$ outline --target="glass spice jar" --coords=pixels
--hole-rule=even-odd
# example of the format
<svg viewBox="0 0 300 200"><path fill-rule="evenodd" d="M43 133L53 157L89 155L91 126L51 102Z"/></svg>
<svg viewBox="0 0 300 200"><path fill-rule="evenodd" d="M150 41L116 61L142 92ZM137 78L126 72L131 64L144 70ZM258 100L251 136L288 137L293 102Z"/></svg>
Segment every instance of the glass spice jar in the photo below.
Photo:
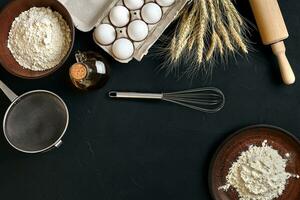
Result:
<svg viewBox="0 0 300 200"><path fill-rule="evenodd" d="M98 89L104 86L107 81L108 81L110 72L110 69L107 63L103 57L98 53L90 51L86 52L82 52L78 51L75 55L76 61L76 63L71 66L69 70L69 75L73 85L79 89L83 90L87 90Z"/></svg>

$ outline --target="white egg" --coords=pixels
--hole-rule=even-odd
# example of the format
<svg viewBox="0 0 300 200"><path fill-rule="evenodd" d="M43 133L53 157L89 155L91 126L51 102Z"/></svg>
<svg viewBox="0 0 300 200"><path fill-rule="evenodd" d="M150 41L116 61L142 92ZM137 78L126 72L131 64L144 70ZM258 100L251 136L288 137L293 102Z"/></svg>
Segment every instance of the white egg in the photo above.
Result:
<svg viewBox="0 0 300 200"><path fill-rule="evenodd" d="M112 53L113 51L114 56L121 60L125 60L130 58L132 56L134 52L134 48L133 44L130 40L125 38L123 38L116 40L113 44L112 49Z"/></svg>
<svg viewBox="0 0 300 200"><path fill-rule="evenodd" d="M155 3L148 3L144 5L141 11L141 15L143 20L147 23L150 24L154 24L160 21L160 20L162 16L162 10L159 5L158 5Z"/></svg>
<svg viewBox="0 0 300 200"><path fill-rule="evenodd" d="M124 3L127 8L131 10L136 10L141 8L144 4L144 0L124 0Z"/></svg>
<svg viewBox="0 0 300 200"><path fill-rule="evenodd" d="M112 8L109 15L110 20L113 25L117 27L123 27L127 25L129 23L130 19L130 15L129 11L126 7L122 6L116 6Z"/></svg>
<svg viewBox="0 0 300 200"><path fill-rule="evenodd" d="M172 5L175 1L176 0L156 0L156 1L160 6L167 7Z"/></svg>
<svg viewBox="0 0 300 200"><path fill-rule="evenodd" d="M127 31L128 35L132 40L137 41L141 41L145 39L148 35L148 31L149 32L147 24L144 21L140 20L133 20L128 26Z"/></svg>
<svg viewBox="0 0 300 200"><path fill-rule="evenodd" d="M114 42L116 38L116 32L114 27L109 24L101 24L96 28L94 32L94 36L97 42L98 42L103 45L108 45Z"/></svg>

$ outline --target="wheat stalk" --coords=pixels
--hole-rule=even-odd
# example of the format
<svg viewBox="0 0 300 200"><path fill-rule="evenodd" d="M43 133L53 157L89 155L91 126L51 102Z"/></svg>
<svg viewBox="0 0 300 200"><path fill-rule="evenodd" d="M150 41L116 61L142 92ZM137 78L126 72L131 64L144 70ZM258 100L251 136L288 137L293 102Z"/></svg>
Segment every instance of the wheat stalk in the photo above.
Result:
<svg viewBox="0 0 300 200"><path fill-rule="evenodd" d="M186 39L187 35L189 34L190 28L189 15L187 10L183 15L182 21L184 21L183 25L181 26L180 26L177 40L179 40L175 43L177 44L174 48L173 46L174 55L174 59L176 62L179 58L182 52L185 47L187 42Z"/></svg>
<svg viewBox="0 0 300 200"><path fill-rule="evenodd" d="M207 29L208 15L206 3L206 0L200 0L199 3L200 9L199 14L200 22L199 29L197 37L197 42L198 46L197 51L197 58L198 63L201 63L203 58L203 53L205 45L204 42L204 36Z"/></svg>
<svg viewBox="0 0 300 200"><path fill-rule="evenodd" d="M244 53L248 53L248 49L246 45L241 37L241 36L233 27L229 27L231 28L229 29L232 36L234 40Z"/></svg>
<svg viewBox="0 0 300 200"><path fill-rule="evenodd" d="M213 0L208 0L208 6L210 11L211 23L214 24L216 23L216 13L215 6L213 2Z"/></svg>
<svg viewBox="0 0 300 200"><path fill-rule="evenodd" d="M194 34L192 34L188 40L188 49L190 52L193 48L194 47L196 38L195 39Z"/></svg>
<svg viewBox="0 0 300 200"><path fill-rule="evenodd" d="M223 0L224 2L224 3L228 9L229 10L231 10L231 14L233 15L236 20L237 18L237 20L241 27L242 26L244 25L244 22L241 16L231 1L232 0Z"/></svg>
<svg viewBox="0 0 300 200"><path fill-rule="evenodd" d="M192 50L194 45L196 42L196 36L194 35L196 35L195 31L196 33L195 29L192 29L189 36L188 41L188 50L190 51ZM191 20L192 27L196 27L197 25L198 17L197 19L199 11L196 8L195 13L194 12Z"/></svg>
<svg viewBox="0 0 300 200"><path fill-rule="evenodd" d="M217 35L214 31L211 38L211 44L207 52L206 59L206 61L210 60L212 57L217 45Z"/></svg>
<svg viewBox="0 0 300 200"><path fill-rule="evenodd" d="M222 42L219 36L218 35L217 33L215 36L216 37L217 45L219 51L221 56L224 54L224 47Z"/></svg>
<svg viewBox="0 0 300 200"><path fill-rule="evenodd" d="M171 41L171 45L170 49L171 53L171 61L174 62L175 62L176 58L176 48L177 40L177 36L175 33Z"/></svg>
<svg viewBox="0 0 300 200"><path fill-rule="evenodd" d="M248 53L247 47L246 46L242 38L240 33L240 29L237 29L236 31L235 27L240 27L238 23L238 19L235 18L235 10L237 13L236 9L232 10L232 8L229 4L229 2L232 3L228 0L223 0L224 7L227 14L228 23L229 27L229 31L232 36L233 40L235 41L239 48L241 48L244 53Z"/></svg>
<svg viewBox="0 0 300 200"><path fill-rule="evenodd" d="M218 35L219 33L220 37L222 37L226 46L230 51L234 51L234 48L230 40L230 38L227 30L223 22L221 21L217 21L216 28L217 26Z"/></svg>
<svg viewBox="0 0 300 200"><path fill-rule="evenodd" d="M195 6L194 5L189 13L189 11L188 9L183 13L182 24L179 28L178 39L177 44L174 50L175 54L174 55L174 60L177 61L180 57L186 47L190 34L194 25L192 20L194 16L194 15L197 10Z"/></svg>
<svg viewBox="0 0 300 200"><path fill-rule="evenodd" d="M179 23L178 28L173 37L170 45L171 63L178 62L181 57L186 54L185 58L189 58L198 63L198 65L193 65L186 70L189 72L196 73L199 69L200 65L204 71L208 71L205 67L205 62L209 61L219 53L222 59L229 52L235 52L240 49L244 53L248 53L248 48L244 38L244 35L246 26L241 16L235 7L231 0L194 0L182 13L181 19ZM194 52L191 50L195 49Z"/></svg>
<svg viewBox="0 0 300 200"><path fill-rule="evenodd" d="M228 22L229 26L230 26L234 27L239 34L241 34L241 28L242 28L239 20L236 16L235 12L237 12L236 10L232 10L232 9L226 1L228 0L224 0L224 8L227 15L226 17L227 17Z"/></svg>

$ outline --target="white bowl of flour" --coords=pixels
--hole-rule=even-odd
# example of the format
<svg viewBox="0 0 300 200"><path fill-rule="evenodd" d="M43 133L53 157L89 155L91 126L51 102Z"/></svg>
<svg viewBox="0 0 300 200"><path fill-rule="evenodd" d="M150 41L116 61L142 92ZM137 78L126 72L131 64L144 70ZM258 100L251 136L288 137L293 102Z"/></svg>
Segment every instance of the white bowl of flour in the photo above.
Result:
<svg viewBox="0 0 300 200"><path fill-rule="evenodd" d="M44 77L52 73L62 66L68 57L73 47L75 32L71 16L62 4L55 0L16 0L8 4L3 10L0 15L1 32L0 35L0 61L3 67L12 74L23 78L32 79Z"/></svg>

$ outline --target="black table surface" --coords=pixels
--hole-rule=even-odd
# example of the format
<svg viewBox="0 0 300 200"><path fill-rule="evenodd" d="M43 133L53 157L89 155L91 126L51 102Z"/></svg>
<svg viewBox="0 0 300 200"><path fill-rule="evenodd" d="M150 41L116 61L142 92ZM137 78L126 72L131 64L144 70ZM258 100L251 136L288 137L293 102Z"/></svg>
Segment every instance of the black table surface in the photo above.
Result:
<svg viewBox="0 0 300 200"><path fill-rule="evenodd" d="M42 89L53 91L62 97L68 105L70 113L70 124L61 148L44 154L30 155L17 152L10 147L1 133L0 138L0 199L41 199L45 200L62 199L80 200L85 199L137 200L144 199L201 200L211 199L208 188L208 173L210 160L219 144L233 132L245 126L256 124L272 124L288 130L300 138L300 80L292 86L282 85L278 67L269 47L265 47L261 44L257 31L253 27L250 31L253 51L246 57L238 56L226 63L214 64L215 70L210 79L196 78L192 81L186 78L179 79L159 69L165 59L157 54L163 42L157 42L142 62L133 61L128 64L121 64L110 59L112 71L111 78L106 86L100 90L84 93L71 87L68 77L68 67L75 62L74 50L95 50L110 58L93 42L91 33L76 32L76 40L72 55L61 69L51 76L38 80L25 80L14 77L0 68L0 79L19 95L29 90ZM112 101L107 96L107 92L111 90L149 91L172 91L204 86L213 86L221 88L226 96L226 107L218 114L205 114L167 103L140 101ZM291 37L286 41L288 57L294 69L296 76L300 77L300 61L299 57L300 5L298 0L280 1ZM239 10L250 22L254 22L248 1L237 1ZM10 102L1 92L0 99L0 115L2 119ZM0 0L0 7L4 6L9 0ZM174 27L170 27L167 32L172 32Z"/></svg>

